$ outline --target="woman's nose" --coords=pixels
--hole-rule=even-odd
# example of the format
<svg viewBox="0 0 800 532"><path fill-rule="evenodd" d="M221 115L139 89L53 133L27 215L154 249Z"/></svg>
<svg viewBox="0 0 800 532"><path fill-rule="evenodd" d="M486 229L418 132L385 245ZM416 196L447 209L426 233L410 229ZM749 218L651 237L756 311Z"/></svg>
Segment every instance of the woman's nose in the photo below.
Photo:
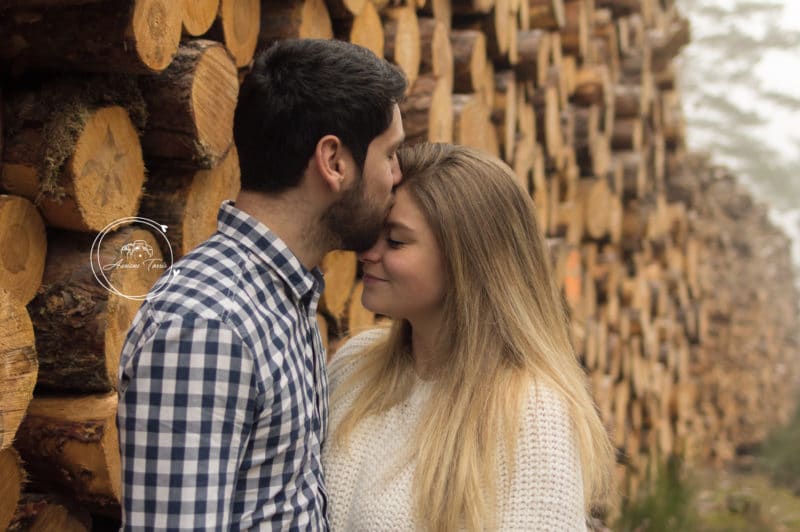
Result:
<svg viewBox="0 0 800 532"><path fill-rule="evenodd" d="M396 159L396 157L392 171L393 188L398 186L402 179L402 172Z"/></svg>
<svg viewBox="0 0 800 532"><path fill-rule="evenodd" d="M381 256L381 247L383 240L383 236L381 236L370 248L362 252L357 255L359 261L364 262L369 262L373 263L379 261Z"/></svg>

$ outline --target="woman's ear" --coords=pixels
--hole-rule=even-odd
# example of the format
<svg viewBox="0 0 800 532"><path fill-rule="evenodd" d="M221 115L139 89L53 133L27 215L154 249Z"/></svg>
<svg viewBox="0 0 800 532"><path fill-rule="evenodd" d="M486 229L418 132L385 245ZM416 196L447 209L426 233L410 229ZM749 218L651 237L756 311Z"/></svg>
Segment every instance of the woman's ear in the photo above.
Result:
<svg viewBox="0 0 800 532"><path fill-rule="evenodd" d="M343 187L348 168L347 169L348 162L346 156L347 150L337 136L331 135L326 135L318 141L314 154L314 163L325 184L334 192L340 192Z"/></svg>

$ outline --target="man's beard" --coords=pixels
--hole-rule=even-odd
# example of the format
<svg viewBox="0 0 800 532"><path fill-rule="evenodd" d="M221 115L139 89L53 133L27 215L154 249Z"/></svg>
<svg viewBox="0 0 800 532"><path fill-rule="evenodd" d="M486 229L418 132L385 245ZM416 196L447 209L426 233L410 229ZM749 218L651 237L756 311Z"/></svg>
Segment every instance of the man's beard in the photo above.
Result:
<svg viewBox="0 0 800 532"><path fill-rule="evenodd" d="M370 203L364 192L364 178L362 173L357 180L343 195L340 200L330 206L322 216L321 221L323 226L331 239L332 248L360 252L367 250L377 241L383 228L385 219L388 214L388 205L383 209Z"/></svg>

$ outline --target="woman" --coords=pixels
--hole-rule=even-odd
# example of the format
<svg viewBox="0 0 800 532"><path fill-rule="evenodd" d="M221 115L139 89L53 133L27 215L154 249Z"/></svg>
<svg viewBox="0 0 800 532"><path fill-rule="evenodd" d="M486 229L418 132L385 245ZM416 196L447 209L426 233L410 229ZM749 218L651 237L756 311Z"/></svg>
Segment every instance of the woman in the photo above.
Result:
<svg viewBox="0 0 800 532"><path fill-rule="evenodd" d="M614 452L585 385L585 377L572 350L560 295L551 277L546 247L536 222L532 202L505 164L487 155L462 146L423 144L398 153L403 177L381 239L360 257L364 276L363 306L394 319L388 331L370 331L352 339L335 355L330 369L332 438L323 453L333 530L585 530L586 510L607 491Z"/></svg>

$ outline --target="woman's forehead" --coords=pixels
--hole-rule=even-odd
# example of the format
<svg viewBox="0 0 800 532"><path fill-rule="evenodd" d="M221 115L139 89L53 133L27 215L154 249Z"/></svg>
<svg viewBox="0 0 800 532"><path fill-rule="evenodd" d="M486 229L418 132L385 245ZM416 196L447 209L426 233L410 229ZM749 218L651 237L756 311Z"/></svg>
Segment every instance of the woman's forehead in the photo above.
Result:
<svg viewBox="0 0 800 532"><path fill-rule="evenodd" d="M419 228L420 224L426 224L425 217L410 194L405 188L401 186L396 191L393 205L389 213L386 223L388 227L403 228L413 230Z"/></svg>

